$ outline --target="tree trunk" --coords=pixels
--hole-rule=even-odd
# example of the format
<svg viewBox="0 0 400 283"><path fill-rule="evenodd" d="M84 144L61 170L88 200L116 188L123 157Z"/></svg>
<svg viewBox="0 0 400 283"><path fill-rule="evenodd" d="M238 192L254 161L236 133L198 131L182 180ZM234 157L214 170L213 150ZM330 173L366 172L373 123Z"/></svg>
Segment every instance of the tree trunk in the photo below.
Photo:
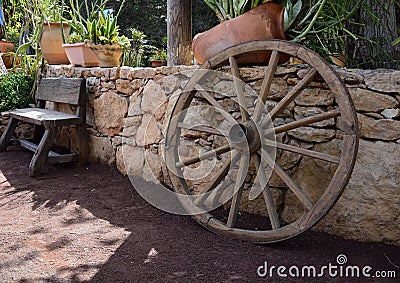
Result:
<svg viewBox="0 0 400 283"><path fill-rule="evenodd" d="M191 65L191 53L192 31L192 0L167 0L167 33L168 41L167 45L168 53L168 66L179 65Z"/></svg>
<svg viewBox="0 0 400 283"><path fill-rule="evenodd" d="M362 7L352 21L358 24L351 24L347 27L351 32L358 36L358 40L348 36L346 43L346 54L347 66L353 68L373 69L382 68L389 68L398 69L400 65L399 61L400 57L399 53L400 49L400 45L392 46L392 42L398 37L396 15L396 8L394 0L365 0L365 6L369 8L380 21L375 20L367 12L366 8Z"/></svg>

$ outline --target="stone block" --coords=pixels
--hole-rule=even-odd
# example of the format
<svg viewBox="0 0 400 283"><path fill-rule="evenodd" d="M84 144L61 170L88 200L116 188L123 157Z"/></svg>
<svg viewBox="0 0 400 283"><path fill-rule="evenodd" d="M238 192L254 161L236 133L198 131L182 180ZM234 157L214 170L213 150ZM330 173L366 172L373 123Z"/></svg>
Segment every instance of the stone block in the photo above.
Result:
<svg viewBox="0 0 400 283"><path fill-rule="evenodd" d="M365 138L388 141L400 139L400 121L389 119L383 119L377 120L373 119L361 114L357 114L358 118L360 130L361 137Z"/></svg>
<svg viewBox="0 0 400 283"><path fill-rule="evenodd" d="M91 135L89 135L90 160L92 161L110 165L115 163L115 148L113 147L111 139L108 137L99 137Z"/></svg>
<svg viewBox="0 0 400 283"><path fill-rule="evenodd" d="M334 100L334 96L332 92L329 90L325 90L318 88L306 88L308 89L303 90L299 96L295 99L295 103L298 105L303 106L329 106L333 105Z"/></svg>
<svg viewBox="0 0 400 283"><path fill-rule="evenodd" d="M122 97L112 91L108 91L102 95L98 98L94 100L94 119L97 127L100 132L104 135L111 136L111 137L120 133L122 128L124 118L126 117L128 110L128 105L127 98Z"/></svg>
<svg viewBox="0 0 400 283"><path fill-rule="evenodd" d="M394 108L399 105L398 101L393 97L389 95L379 93L364 89L358 88L350 88L349 91L354 104L357 111L374 112L378 112L384 109L389 108Z"/></svg>
<svg viewBox="0 0 400 283"><path fill-rule="evenodd" d="M365 77L365 83L368 88L372 90L389 93L400 93L400 71L387 71L383 72L374 72L370 74Z"/></svg>
<svg viewBox="0 0 400 283"><path fill-rule="evenodd" d="M289 136L308 142L318 142L316 143L326 142L330 140L334 137L335 137L336 131L331 129L324 129L308 127L299 127L288 132Z"/></svg>

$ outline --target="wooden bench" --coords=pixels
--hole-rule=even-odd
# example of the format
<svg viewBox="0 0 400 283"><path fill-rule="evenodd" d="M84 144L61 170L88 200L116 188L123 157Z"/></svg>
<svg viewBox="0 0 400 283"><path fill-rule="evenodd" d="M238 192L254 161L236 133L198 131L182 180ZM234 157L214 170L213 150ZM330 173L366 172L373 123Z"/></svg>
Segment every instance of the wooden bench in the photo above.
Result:
<svg viewBox="0 0 400 283"><path fill-rule="evenodd" d="M77 78L47 78L41 80L36 96L36 108L31 108L19 109L3 113L3 115L11 117L5 131L0 139L0 151L5 151L12 141L11 138L19 121L27 122L35 125L35 135L37 136L41 128L42 137L37 139L38 144L34 142L26 140L18 140L13 143L18 143L22 146L34 152L29 168L29 175L34 176L42 173L42 169L45 164L50 164L77 161L80 163L86 163L88 152L88 136L85 127L85 118L86 84L85 79ZM77 150L78 152L67 154L59 154L51 150L59 128L72 125L75 125L75 131ZM72 105L76 109L74 114L70 114L58 111L45 109L47 101Z"/></svg>

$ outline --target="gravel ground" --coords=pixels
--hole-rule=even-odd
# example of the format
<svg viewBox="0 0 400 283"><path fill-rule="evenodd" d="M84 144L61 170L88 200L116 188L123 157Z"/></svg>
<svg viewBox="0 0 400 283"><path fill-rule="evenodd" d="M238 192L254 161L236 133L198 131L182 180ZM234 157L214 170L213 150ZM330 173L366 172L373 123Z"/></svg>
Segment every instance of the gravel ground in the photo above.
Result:
<svg viewBox="0 0 400 283"><path fill-rule="evenodd" d="M344 239L323 233L309 232L285 242L271 245L256 245L212 234L200 226L189 217L167 214L146 203L136 192L126 176L121 175L115 168L97 164L78 168L71 165L47 166L47 173L37 179L28 176L28 165L32 154L17 147L10 147L9 151L0 153L0 282L234 282L345 282L365 282L365 278L346 277L346 267L358 266L361 271L364 266L371 266L371 271L367 270L371 276L380 275L375 271L395 271L397 279L370 277L368 282L399 282L400 272L400 247L371 243L362 243ZM318 274L323 269L322 277L301 278L290 276L289 269L293 275L297 268L301 271L304 265L315 266ZM258 268L266 262L268 270L275 266L272 276L258 277L257 268L262 274L265 268ZM277 266L285 266L287 270L282 271L289 277L281 278L277 272ZM338 265L338 255L347 256L347 263ZM331 265L331 274L338 272L336 276L329 276L329 265Z"/></svg>

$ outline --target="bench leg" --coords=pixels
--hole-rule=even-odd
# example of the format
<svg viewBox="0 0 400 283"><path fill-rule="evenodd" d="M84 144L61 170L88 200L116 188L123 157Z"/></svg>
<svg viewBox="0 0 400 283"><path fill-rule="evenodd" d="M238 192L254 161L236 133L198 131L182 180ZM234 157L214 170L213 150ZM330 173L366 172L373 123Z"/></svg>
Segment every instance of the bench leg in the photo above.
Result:
<svg viewBox="0 0 400 283"><path fill-rule="evenodd" d="M79 125L77 126L76 127L76 133L77 153L78 154L77 159L78 165L85 165L88 163L89 157L89 136L85 126L83 125Z"/></svg>
<svg viewBox="0 0 400 283"><path fill-rule="evenodd" d="M14 132L18 122L18 120L14 118L10 118L9 122L5 130L0 139L0 151L6 151L11 139L12 135Z"/></svg>
<svg viewBox="0 0 400 283"><path fill-rule="evenodd" d="M48 128L46 128L45 132L32 159L30 163L29 170L30 177L31 176L35 176L41 174L43 166L45 165L48 155L52 145L53 145L54 139L57 133L57 128L51 126Z"/></svg>

